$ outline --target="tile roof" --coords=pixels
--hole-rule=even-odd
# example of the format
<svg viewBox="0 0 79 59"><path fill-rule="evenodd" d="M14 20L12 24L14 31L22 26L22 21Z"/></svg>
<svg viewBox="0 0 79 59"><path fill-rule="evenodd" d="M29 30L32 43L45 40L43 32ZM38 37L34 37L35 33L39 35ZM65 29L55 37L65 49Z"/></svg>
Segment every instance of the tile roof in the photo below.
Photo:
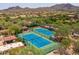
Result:
<svg viewBox="0 0 79 59"><path fill-rule="evenodd" d="M14 40L18 39L14 36L10 36L6 37L2 37L1 36L0 41L5 41Z"/></svg>

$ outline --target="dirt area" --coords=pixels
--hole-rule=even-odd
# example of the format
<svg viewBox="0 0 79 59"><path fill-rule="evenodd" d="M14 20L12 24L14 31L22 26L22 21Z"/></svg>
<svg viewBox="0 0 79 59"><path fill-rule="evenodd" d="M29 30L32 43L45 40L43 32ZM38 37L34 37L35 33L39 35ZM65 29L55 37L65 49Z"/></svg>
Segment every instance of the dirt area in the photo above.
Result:
<svg viewBox="0 0 79 59"><path fill-rule="evenodd" d="M74 46L72 41L72 43L70 45L65 51L68 55L74 55L74 49L73 51ZM55 50L51 52L46 55L60 55L60 52L57 50ZM71 40L75 42L78 41L76 39L72 38L72 35L68 35L68 36Z"/></svg>
<svg viewBox="0 0 79 59"><path fill-rule="evenodd" d="M57 51L59 50L55 50L51 52L46 55L59 55L61 54Z"/></svg>

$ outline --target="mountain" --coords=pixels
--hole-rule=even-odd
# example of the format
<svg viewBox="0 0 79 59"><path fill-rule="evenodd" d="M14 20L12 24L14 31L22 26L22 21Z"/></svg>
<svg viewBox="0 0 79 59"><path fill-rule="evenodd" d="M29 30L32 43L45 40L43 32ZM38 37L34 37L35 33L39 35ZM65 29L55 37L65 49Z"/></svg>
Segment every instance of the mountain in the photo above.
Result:
<svg viewBox="0 0 79 59"><path fill-rule="evenodd" d="M27 11L31 8L25 7L27 8L23 8L19 6L14 6L16 7L12 7L2 10L0 10L0 12L8 14L7 13L11 14L9 13L17 13L18 11L18 13Z"/></svg>
<svg viewBox="0 0 79 59"><path fill-rule="evenodd" d="M4 11L13 10L17 10L24 9L18 6L14 6L16 7L12 7L5 9L4 10Z"/></svg>
<svg viewBox="0 0 79 59"><path fill-rule="evenodd" d="M7 9L23 9L21 7L17 6L15 7L11 7Z"/></svg>
<svg viewBox="0 0 79 59"><path fill-rule="evenodd" d="M18 6L14 7L11 7L7 9L1 10L3 12L19 12L24 11L22 12L29 11L50 11L54 10L57 11L61 10L62 11L63 10L68 11L75 10L79 10L79 7L77 6L75 6L71 4L67 3L68 4L58 4L48 7L44 7L34 8L30 8L28 7L22 8Z"/></svg>
<svg viewBox="0 0 79 59"><path fill-rule="evenodd" d="M51 9L58 10L75 10L79 9L79 7L77 6L75 6L71 4L57 4L55 5L50 7Z"/></svg>

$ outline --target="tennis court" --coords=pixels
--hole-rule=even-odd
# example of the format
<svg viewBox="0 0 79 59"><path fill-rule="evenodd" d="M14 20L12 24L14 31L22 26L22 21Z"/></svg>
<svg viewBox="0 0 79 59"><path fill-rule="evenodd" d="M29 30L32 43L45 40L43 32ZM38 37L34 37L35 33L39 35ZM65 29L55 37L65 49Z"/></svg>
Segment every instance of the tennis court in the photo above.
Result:
<svg viewBox="0 0 79 59"><path fill-rule="evenodd" d="M43 47L51 43L51 42L46 39L39 36L35 34L31 33L32 34L27 34L23 36L23 40L24 38L25 40L30 42L34 45L39 48Z"/></svg>
<svg viewBox="0 0 79 59"><path fill-rule="evenodd" d="M55 49L57 49L59 44L56 42L52 41L45 37L35 32L29 32L25 33L22 33L18 35L18 39L19 37L23 42L24 43L29 47L30 47L32 50L34 46L34 50L35 48L38 53L40 51L41 54L46 54L51 51Z"/></svg>
<svg viewBox="0 0 79 59"><path fill-rule="evenodd" d="M53 33L47 29L41 28L37 28L33 31L46 35L46 36L50 36L54 34Z"/></svg>

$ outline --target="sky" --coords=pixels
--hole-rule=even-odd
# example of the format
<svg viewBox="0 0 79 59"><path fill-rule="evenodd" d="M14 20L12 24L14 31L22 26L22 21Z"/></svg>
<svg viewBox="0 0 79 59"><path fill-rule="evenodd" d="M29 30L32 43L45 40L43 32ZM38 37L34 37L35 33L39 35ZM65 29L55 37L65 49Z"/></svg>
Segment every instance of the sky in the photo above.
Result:
<svg viewBox="0 0 79 59"><path fill-rule="evenodd" d="M19 6L23 8L28 7L32 8L45 7L49 7L55 5L54 3L0 3L0 10L10 8L8 7L12 7ZM72 5L79 6L78 2L77 4L75 3Z"/></svg>

